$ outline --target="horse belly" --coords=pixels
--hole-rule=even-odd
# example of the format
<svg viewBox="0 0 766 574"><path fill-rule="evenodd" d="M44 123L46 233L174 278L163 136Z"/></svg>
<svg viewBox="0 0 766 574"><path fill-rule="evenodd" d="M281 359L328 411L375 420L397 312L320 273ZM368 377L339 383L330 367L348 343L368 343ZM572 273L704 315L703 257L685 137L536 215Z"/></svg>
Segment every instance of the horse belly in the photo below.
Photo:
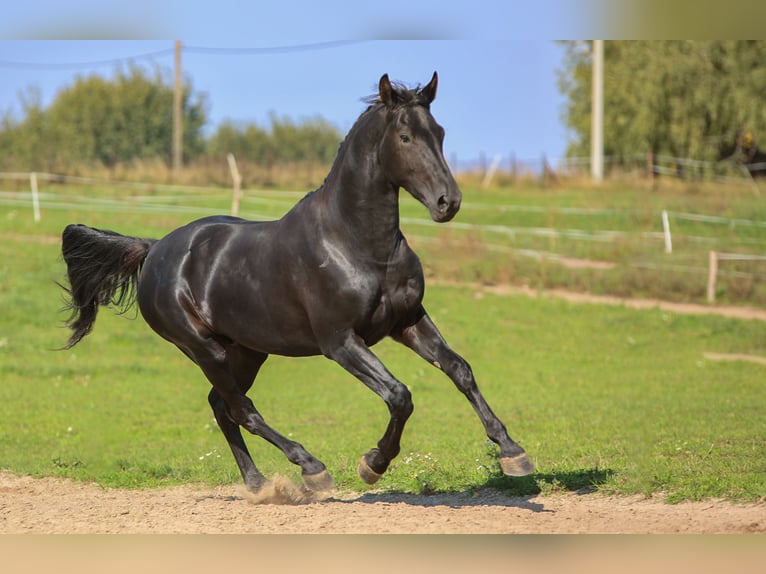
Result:
<svg viewBox="0 0 766 574"><path fill-rule="evenodd" d="M232 285L233 281L225 282L217 289L212 287L208 295L210 323L213 331L243 346L260 352L290 356L307 356L319 354L320 350L304 310L298 301L285 289L276 289L265 281L247 281L237 286Z"/></svg>

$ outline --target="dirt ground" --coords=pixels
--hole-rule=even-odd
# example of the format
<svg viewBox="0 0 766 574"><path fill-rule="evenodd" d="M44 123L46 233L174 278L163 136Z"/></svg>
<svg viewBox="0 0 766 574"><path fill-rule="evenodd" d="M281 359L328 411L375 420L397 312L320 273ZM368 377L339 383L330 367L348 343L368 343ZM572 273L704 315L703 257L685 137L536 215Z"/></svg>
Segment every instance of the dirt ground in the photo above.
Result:
<svg viewBox="0 0 766 574"><path fill-rule="evenodd" d="M599 295L558 289L538 290L527 287L520 287L505 284L493 286L488 285L470 284L476 297L480 298L485 292L503 296L524 296L534 298L542 298L561 299L574 303L596 304L622 306L633 309L660 309L671 313L686 314L718 315L731 318L766 321L766 310L754 307L731 306L673 302L654 299L624 298L610 295ZM455 283L432 281L433 284L452 285L466 285Z"/></svg>
<svg viewBox="0 0 766 574"><path fill-rule="evenodd" d="M261 533L304 534L314 533L399 534L628 533L766 533L766 503L737 505L721 501L710 501L669 505L660 498L628 497L609 497L597 494L562 494L527 497L509 497L496 491L421 496L369 492L364 494L336 492L330 498L320 501L287 499L284 495L293 485L277 480L277 503L255 501L239 486L208 488L193 485L147 490L106 489L96 485L51 478L36 479L0 471L0 534L104 533L145 534Z"/></svg>

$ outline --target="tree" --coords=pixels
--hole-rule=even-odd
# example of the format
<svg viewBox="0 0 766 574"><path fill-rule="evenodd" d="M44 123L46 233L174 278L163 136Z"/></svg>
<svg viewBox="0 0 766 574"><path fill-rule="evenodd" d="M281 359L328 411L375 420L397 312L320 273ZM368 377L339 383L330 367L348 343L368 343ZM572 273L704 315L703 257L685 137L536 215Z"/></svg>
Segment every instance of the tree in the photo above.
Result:
<svg viewBox="0 0 766 574"><path fill-rule="evenodd" d="M337 152L338 146L343 137L339 130L320 117L307 119L297 122L288 118L280 117L273 113L270 116L270 125L268 129L261 128L256 124L250 123L239 127L230 121L223 122L208 143L208 154L222 156L228 153L233 153L239 158L270 164L274 162L315 162L328 163L333 160Z"/></svg>
<svg viewBox="0 0 766 574"><path fill-rule="evenodd" d="M19 96L24 119L20 120L16 118L9 112L5 114L0 124L0 159L7 168L14 169L25 169L42 171L47 168L52 157L52 147L48 136L49 132L47 117L43 109L39 90L35 88L29 88Z"/></svg>
<svg viewBox="0 0 766 574"><path fill-rule="evenodd" d="M25 106L25 116L22 122L16 123L6 120L0 133L0 142L12 139L22 145L16 160L28 169L39 169L42 162L67 166L72 164L97 162L112 169L117 163L140 158L162 158L170 165L172 150L172 116L173 86L158 69L152 77L141 68L131 67L127 70L118 70L112 80L96 75L78 77L72 85L60 91L48 109L42 110L38 104ZM206 119L206 102L203 96L194 96L188 81L183 94L184 149L186 159L199 155L204 149L204 141L201 132Z"/></svg>
<svg viewBox="0 0 766 574"><path fill-rule="evenodd" d="M766 111L761 100L766 84L766 69L763 64L766 53L766 42L756 41L614 41L605 43L604 153L619 163L649 150L678 157L712 160L720 159L734 148L739 137L750 133L750 141L766 140ZM571 156L587 156L590 144L591 56L589 42L566 42L564 66L559 75L559 88L567 98L564 120L574 136L566 152Z"/></svg>

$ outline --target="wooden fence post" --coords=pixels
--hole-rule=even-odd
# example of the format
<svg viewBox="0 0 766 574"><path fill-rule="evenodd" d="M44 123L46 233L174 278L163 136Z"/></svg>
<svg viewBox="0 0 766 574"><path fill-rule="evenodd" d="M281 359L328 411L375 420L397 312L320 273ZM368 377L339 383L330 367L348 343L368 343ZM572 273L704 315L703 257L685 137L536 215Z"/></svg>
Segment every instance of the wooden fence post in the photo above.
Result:
<svg viewBox="0 0 766 574"><path fill-rule="evenodd" d="M242 179L238 169L235 157L232 153L227 154L227 158L233 181L233 187L232 204L231 215L235 217L239 216L239 211L241 191L241 181Z"/></svg>
<svg viewBox="0 0 766 574"><path fill-rule="evenodd" d="M669 254L672 253L672 241L669 223L668 214L666 210L662 210L661 216L663 227L663 232L665 244L665 252Z"/></svg>
<svg viewBox="0 0 766 574"><path fill-rule="evenodd" d="M32 199L33 207L33 215L35 223L41 221L39 198L37 177L37 173L33 172L30 175L30 183Z"/></svg>
<svg viewBox="0 0 766 574"><path fill-rule="evenodd" d="M481 187L485 189L488 188L498 169L500 165L502 158L501 154L497 154L493 159L491 163L485 172L481 185Z"/></svg>
<svg viewBox="0 0 766 574"><path fill-rule="evenodd" d="M707 288L707 300L710 304L715 302L716 285L717 281L718 256L717 251L709 251L709 268Z"/></svg>
<svg viewBox="0 0 766 574"><path fill-rule="evenodd" d="M509 164L511 180L514 185L517 180L518 168L517 163L516 156L513 151L510 155L510 166Z"/></svg>
<svg viewBox="0 0 766 574"><path fill-rule="evenodd" d="M654 179L654 156L653 152L650 148L646 153L647 175L651 183Z"/></svg>

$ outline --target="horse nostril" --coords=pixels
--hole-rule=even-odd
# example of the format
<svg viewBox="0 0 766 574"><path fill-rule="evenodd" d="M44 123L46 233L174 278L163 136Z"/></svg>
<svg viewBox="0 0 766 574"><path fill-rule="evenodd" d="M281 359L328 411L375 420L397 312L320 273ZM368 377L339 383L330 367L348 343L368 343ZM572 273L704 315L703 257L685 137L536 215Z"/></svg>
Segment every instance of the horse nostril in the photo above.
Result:
<svg viewBox="0 0 766 574"><path fill-rule="evenodd" d="M447 210L449 208L450 204L450 203L447 199L446 195L442 195L438 198L437 203L438 209L443 212Z"/></svg>

